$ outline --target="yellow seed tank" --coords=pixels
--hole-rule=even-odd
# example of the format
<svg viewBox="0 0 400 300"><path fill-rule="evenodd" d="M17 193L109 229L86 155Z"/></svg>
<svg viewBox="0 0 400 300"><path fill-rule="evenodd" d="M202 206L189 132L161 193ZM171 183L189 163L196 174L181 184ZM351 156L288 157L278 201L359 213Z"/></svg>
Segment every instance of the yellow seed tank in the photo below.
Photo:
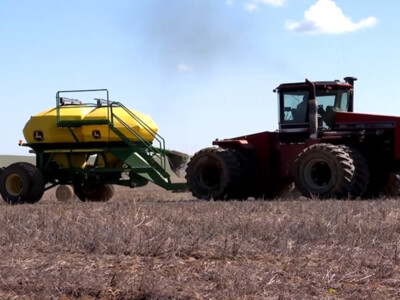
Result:
<svg viewBox="0 0 400 300"><path fill-rule="evenodd" d="M139 140L137 136L149 142L152 142L155 134L158 130L157 126L150 116L133 110L129 110L122 107L96 106L81 105L72 104L70 105L62 105L58 108L53 108L32 116L25 126L23 132L27 143L32 145L35 144L53 143L61 144L78 143L119 142L123 140L111 129L109 124L111 120L114 127L130 140L134 142ZM57 110L59 110L59 117L60 123L57 122Z"/></svg>

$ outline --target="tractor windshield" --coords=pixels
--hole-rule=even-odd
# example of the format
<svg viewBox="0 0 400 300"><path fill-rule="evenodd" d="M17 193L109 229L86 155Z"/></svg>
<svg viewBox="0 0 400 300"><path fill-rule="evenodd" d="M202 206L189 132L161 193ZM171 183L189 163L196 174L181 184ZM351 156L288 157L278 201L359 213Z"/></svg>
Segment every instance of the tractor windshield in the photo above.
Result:
<svg viewBox="0 0 400 300"><path fill-rule="evenodd" d="M317 90L317 103L318 107L317 111L318 113L319 127L322 129L330 129L333 125L334 120L335 112L340 111L348 111L349 105L349 91L340 89L325 89L323 90Z"/></svg>
<svg viewBox="0 0 400 300"><path fill-rule="evenodd" d="M348 90L342 89L335 89L330 88L326 89L316 89L317 97L319 127L323 129L328 129L332 127L334 119L334 115L336 111L348 111L350 95ZM290 90L288 91L283 91L281 96L282 98L281 106L281 124L291 124L295 123L300 124L308 122L308 100L309 90Z"/></svg>
<svg viewBox="0 0 400 300"><path fill-rule="evenodd" d="M348 110L349 98L349 92L345 90L328 90L318 91L317 89L317 100L318 106L322 106L325 110L329 107L333 107L341 111L346 111Z"/></svg>

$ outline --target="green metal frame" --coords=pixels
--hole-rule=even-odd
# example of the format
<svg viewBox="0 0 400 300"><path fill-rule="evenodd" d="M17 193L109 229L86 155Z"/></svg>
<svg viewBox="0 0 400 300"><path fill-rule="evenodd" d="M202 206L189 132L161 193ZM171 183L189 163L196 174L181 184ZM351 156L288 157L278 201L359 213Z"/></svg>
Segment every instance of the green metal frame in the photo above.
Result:
<svg viewBox="0 0 400 300"><path fill-rule="evenodd" d="M88 90L74 90L58 91L56 94L57 126L68 128L76 143L56 144L25 144L33 149L37 157L37 167L41 169L47 180L54 184L71 184L74 180L93 181L97 180L103 183L130 186L140 186L150 181L168 190L186 190L186 183L174 183L170 180L173 175L168 167L168 155L169 151L165 149L165 140L142 120L120 102L110 101L108 89L92 89ZM107 108L107 120L63 120L60 112L61 106L60 101L62 93L86 93L89 92L105 92L107 99L95 99L102 102L102 106ZM92 143L81 143L74 133L73 128L85 125L107 125L120 138L122 142ZM72 153L85 153L87 158L91 155L99 155L104 159L105 167L80 168L72 167L71 157ZM113 112L116 107L122 108L129 116L139 124L153 137L157 147L147 140ZM69 168L63 169L51 167L55 154L65 153L70 164ZM106 159L106 153L110 153L123 162L123 166L117 167L110 166ZM116 121L123 126L135 141L118 129L115 123ZM129 174L124 178L112 175ZM96 105L86 103L82 105L96 107Z"/></svg>

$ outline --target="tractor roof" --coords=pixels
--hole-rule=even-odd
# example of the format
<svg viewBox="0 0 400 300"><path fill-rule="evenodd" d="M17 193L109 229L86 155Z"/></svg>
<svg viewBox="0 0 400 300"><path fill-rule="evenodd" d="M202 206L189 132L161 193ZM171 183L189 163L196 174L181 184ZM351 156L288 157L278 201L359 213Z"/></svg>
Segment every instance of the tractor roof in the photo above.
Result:
<svg viewBox="0 0 400 300"><path fill-rule="evenodd" d="M332 88L341 88L339 87L346 88L350 88L354 87L350 84L346 82L342 82L338 80L334 80L336 81L319 81L313 82L316 88L327 88L328 86ZM303 81L305 82L289 83L284 83L279 85L274 91L275 92L282 90L293 89L309 89L310 86L308 82Z"/></svg>

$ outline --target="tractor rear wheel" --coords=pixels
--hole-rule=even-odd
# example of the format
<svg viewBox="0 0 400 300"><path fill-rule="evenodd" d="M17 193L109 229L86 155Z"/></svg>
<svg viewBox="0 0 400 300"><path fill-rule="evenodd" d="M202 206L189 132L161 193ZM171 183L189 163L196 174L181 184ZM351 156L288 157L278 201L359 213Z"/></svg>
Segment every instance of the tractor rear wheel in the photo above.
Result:
<svg viewBox="0 0 400 300"><path fill-rule="evenodd" d="M255 165L251 157L246 153L240 150L233 149L231 150L235 156L239 165L237 172L238 176L237 183L230 190L228 197L231 199L244 200L251 196L255 196L251 193L254 192L253 186L255 179Z"/></svg>
<svg viewBox="0 0 400 300"><path fill-rule="evenodd" d="M329 144L322 143L312 145L303 150L299 155L295 162L295 180L296 186L304 196L309 197L315 196L321 198L347 198L351 193L353 176L354 178L355 168L352 160L348 153L342 147Z"/></svg>
<svg viewBox="0 0 400 300"><path fill-rule="evenodd" d="M187 182L190 190L195 197L206 200L214 199L215 200L228 199L232 197L230 193L238 183L240 175L240 166L237 158L232 150L220 148L206 148L196 153L187 165L186 176Z"/></svg>
<svg viewBox="0 0 400 300"><path fill-rule="evenodd" d="M89 186L77 184L74 185L74 190L75 194L78 198L79 199L84 202L105 202L109 200L113 197L114 191L114 189L112 185L104 184Z"/></svg>
<svg viewBox="0 0 400 300"><path fill-rule="evenodd" d="M395 176L391 178L388 169L384 166L380 165L377 161L372 161L370 164L370 179L366 191L362 197L366 199L370 199L379 198L383 196L390 196L391 193L390 190L395 190L395 185L399 184L396 181L397 177Z"/></svg>
<svg viewBox="0 0 400 300"><path fill-rule="evenodd" d="M14 163L6 168L1 175L0 182L0 192L5 202L12 204L34 203L40 200L43 195L45 185L42 173L40 171L36 166L28 163L20 162L22 163Z"/></svg>

